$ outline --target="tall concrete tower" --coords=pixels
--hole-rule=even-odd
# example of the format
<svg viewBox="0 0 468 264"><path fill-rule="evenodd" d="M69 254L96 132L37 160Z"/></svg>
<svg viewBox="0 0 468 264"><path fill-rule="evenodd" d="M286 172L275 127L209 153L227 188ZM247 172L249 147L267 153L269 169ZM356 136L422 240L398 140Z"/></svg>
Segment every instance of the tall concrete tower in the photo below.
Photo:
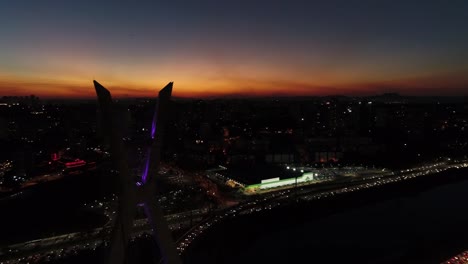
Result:
<svg viewBox="0 0 468 264"><path fill-rule="evenodd" d="M142 182L141 186L137 187L130 176L128 165L125 155L121 132L118 127L118 122L110 92L95 80L94 84L98 99L102 118L102 127L104 131L110 138L110 145L112 161L115 167L119 172L118 182L119 184L119 200L116 220L111 234L110 249L108 259L108 263L112 264L121 263L135 263L128 256L128 243L136 211L137 204L143 205L150 224L153 229L153 234L157 242L162 258L162 263L177 264L181 262L176 250L175 245L161 209L157 203L154 196L155 190L155 181L158 171L164 127L167 119L167 107L169 106L172 90L173 82L170 83L160 91L158 101L152 122L151 134L149 135L148 154L144 171L142 177Z"/></svg>

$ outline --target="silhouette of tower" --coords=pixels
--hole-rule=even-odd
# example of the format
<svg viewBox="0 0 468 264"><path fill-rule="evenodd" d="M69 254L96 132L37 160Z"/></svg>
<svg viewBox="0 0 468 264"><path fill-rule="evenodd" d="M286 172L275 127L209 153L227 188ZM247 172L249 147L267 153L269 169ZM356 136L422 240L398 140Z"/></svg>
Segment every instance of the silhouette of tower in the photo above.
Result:
<svg viewBox="0 0 468 264"><path fill-rule="evenodd" d="M154 198L155 188L155 177L157 173L160 157L163 133L166 119L167 109L171 97L173 82L170 83L160 91L158 101L152 123L146 166L142 176L142 182L141 186L137 187L130 176L127 161L125 157L124 149L121 132L118 128L118 123L110 92L96 81L94 83L100 107L102 118L102 126L105 132L110 138L110 148L113 164L119 172L119 198L117 214L111 235L111 239L108 263L134 263L128 257L128 242L131 232L136 211L137 204L143 205L161 254L163 263L177 264L181 263L178 255L168 226L161 209Z"/></svg>

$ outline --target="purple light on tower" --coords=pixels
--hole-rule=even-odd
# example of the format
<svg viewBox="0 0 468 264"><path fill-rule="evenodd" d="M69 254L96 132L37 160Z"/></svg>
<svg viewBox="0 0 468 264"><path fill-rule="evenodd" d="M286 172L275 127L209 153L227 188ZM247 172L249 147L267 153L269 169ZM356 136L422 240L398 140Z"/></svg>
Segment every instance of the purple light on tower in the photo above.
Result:
<svg viewBox="0 0 468 264"><path fill-rule="evenodd" d="M152 123L151 136L152 139L154 139L156 130L156 120L154 119Z"/></svg>
<svg viewBox="0 0 468 264"><path fill-rule="evenodd" d="M157 121L157 114L158 104L157 102L152 122L151 137L151 139L154 139L155 137Z"/></svg>
<svg viewBox="0 0 468 264"><path fill-rule="evenodd" d="M149 147L147 152L147 156L145 168L142 177L142 182L145 183L146 183L149 169L150 156L151 152L151 148ZM155 138L156 128L157 118L157 114L158 104L156 104L156 108L153 116L151 132L151 139L153 139Z"/></svg>
<svg viewBox="0 0 468 264"><path fill-rule="evenodd" d="M142 175L142 182L145 183L146 183L149 169L150 155L150 150L148 149L146 161L145 167Z"/></svg>

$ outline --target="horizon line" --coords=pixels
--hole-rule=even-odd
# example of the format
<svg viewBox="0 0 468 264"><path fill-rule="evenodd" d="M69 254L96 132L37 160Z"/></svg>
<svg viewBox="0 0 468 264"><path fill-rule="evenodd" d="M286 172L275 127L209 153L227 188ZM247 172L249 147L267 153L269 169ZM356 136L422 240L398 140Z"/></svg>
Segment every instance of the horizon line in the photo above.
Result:
<svg viewBox="0 0 468 264"><path fill-rule="evenodd" d="M358 98L362 98L375 97L389 95L395 95L399 97L408 97L431 98L445 98L464 97L468 97L468 94L452 95L432 95L402 94L395 92L385 92L383 93L379 93L364 95L349 95L341 94L319 95L248 95L224 95L202 96L199 97L195 96L173 96L173 99L182 100L206 100L229 99L282 99L319 98L335 97ZM6 97L22 97L27 98L33 96L37 97L41 100L71 100L69 101L78 100L94 100L94 97L61 97L45 96L43 97L32 94L28 95L0 95L0 100L2 100ZM148 99L155 99L158 97L134 96L117 96L113 98L116 100L125 100Z"/></svg>

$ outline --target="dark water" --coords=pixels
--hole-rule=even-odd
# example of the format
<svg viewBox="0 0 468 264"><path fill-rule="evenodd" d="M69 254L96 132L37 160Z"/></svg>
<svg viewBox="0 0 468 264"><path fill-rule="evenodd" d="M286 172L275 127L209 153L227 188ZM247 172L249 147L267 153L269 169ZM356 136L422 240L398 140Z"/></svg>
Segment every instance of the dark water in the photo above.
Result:
<svg viewBox="0 0 468 264"><path fill-rule="evenodd" d="M458 175L456 181L445 182L435 178L430 182L418 181L405 184L405 188L397 185L356 195L354 194L324 203L292 209L283 210L276 213L233 219L225 224L216 228L198 241L186 256L186 263L262 263L438 263L468 248L468 182Z"/></svg>

